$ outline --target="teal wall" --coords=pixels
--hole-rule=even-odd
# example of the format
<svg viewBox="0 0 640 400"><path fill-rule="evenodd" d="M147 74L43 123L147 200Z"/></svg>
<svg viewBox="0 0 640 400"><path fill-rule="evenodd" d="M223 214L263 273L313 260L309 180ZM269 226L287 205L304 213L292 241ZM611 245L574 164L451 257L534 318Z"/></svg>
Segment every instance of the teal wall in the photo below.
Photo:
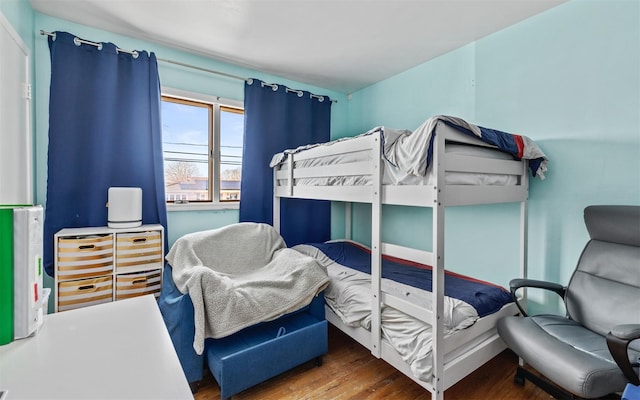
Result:
<svg viewBox="0 0 640 400"><path fill-rule="evenodd" d="M352 135L378 125L414 129L432 115L447 114L459 116L480 125L525 135L535 140L550 159L546 181L535 179L531 184L528 205L529 219L529 277L567 283L588 237L582 219L582 209L589 204L640 204L640 1L599 1L573 0L424 64L354 93L348 107L348 131ZM508 204L451 209L447 210L446 267L506 285L518 270L518 206ZM430 211L388 208L390 217L383 220L385 240L431 249ZM368 242L368 207L360 207L354 214L366 220L356 231L356 239ZM554 302L534 293L533 301ZM424 216L427 222L416 222L419 216ZM487 254L483 247L494 249Z"/></svg>
<svg viewBox="0 0 640 400"><path fill-rule="evenodd" d="M0 11L10 23L14 29L29 48L32 49L34 40L33 37L34 12L27 0L0 0Z"/></svg>

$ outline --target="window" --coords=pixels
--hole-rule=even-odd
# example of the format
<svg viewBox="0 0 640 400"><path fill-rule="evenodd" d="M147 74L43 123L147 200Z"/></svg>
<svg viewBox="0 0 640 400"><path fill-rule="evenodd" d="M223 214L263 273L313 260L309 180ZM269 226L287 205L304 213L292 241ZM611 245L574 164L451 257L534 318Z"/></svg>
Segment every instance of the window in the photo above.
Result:
<svg viewBox="0 0 640 400"><path fill-rule="evenodd" d="M242 153L244 122L244 111L240 103L192 93L186 93L168 89L163 89L161 110L166 202L176 204L214 204L238 202L240 198L240 187L242 167Z"/></svg>

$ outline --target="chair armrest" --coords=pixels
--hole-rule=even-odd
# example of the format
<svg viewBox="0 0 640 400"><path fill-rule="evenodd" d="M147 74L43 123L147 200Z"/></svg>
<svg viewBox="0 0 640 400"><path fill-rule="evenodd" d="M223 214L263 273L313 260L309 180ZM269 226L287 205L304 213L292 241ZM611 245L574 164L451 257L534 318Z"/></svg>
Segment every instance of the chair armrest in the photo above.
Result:
<svg viewBox="0 0 640 400"><path fill-rule="evenodd" d="M637 339L640 339L640 324L622 324L614 327L607 335L606 339L609 350L614 359L625 376L633 385L640 385L640 379L638 375L634 370L633 367L638 365L637 363L633 364L630 362L628 354L628 347L631 342Z"/></svg>
<svg viewBox="0 0 640 400"><path fill-rule="evenodd" d="M516 295L516 291L521 288L536 288L543 289L556 292L563 300L566 294L566 287L556 283L544 281L529 279L524 279L520 278L511 280L509 284L512 297L518 308L523 316L527 316L525 311L519 303Z"/></svg>
<svg viewBox="0 0 640 400"><path fill-rule="evenodd" d="M164 266L163 274L161 295L158 299L158 305L177 355L186 377L191 386L202 380L204 375L204 364L205 360L204 355L198 355L193 348L193 344L195 332L194 313L193 304L189 294L183 294L179 291L174 282L172 276L172 267L168 264Z"/></svg>
<svg viewBox="0 0 640 400"><path fill-rule="evenodd" d="M629 340L631 341L636 339L640 339L640 324L621 324L623 325L618 325L613 328L610 333L615 336L621 339Z"/></svg>

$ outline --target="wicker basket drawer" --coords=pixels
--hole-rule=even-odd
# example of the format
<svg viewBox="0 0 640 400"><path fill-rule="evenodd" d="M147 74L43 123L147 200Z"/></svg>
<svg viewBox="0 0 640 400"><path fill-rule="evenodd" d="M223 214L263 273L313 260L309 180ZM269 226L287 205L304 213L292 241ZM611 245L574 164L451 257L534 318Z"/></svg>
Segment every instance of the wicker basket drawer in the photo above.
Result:
<svg viewBox="0 0 640 400"><path fill-rule="evenodd" d="M113 271L113 234L105 234L103 235L97 235L62 237L58 238L57 245L57 273L59 279L71 279L84 278L108 274Z"/></svg>
<svg viewBox="0 0 640 400"><path fill-rule="evenodd" d="M112 276L104 276L102 277L61 282L58 283L58 289L57 300L58 298L57 310L62 311L104 303L111 302L113 297L113 280Z"/></svg>
<svg viewBox="0 0 640 400"><path fill-rule="evenodd" d="M116 300L118 300L149 294L154 294L156 298L159 297L161 290L161 286L162 270L158 269L157 270L145 271L136 273L120 274L116 276Z"/></svg>
<svg viewBox="0 0 640 400"><path fill-rule="evenodd" d="M146 232L119 234L117 235L116 250L116 271L129 268L142 269L148 269L161 268L163 265L162 242L161 231L148 231Z"/></svg>

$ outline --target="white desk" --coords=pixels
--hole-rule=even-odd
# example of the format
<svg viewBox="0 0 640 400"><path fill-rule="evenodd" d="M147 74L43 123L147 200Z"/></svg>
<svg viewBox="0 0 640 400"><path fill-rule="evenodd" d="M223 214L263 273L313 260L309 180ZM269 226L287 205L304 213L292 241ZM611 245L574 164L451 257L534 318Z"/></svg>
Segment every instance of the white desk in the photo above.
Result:
<svg viewBox="0 0 640 400"><path fill-rule="evenodd" d="M40 330L35 336L0 346L0 390L8 391L5 400L24 399L193 399L192 394L153 295L140 297L47 315Z"/></svg>

